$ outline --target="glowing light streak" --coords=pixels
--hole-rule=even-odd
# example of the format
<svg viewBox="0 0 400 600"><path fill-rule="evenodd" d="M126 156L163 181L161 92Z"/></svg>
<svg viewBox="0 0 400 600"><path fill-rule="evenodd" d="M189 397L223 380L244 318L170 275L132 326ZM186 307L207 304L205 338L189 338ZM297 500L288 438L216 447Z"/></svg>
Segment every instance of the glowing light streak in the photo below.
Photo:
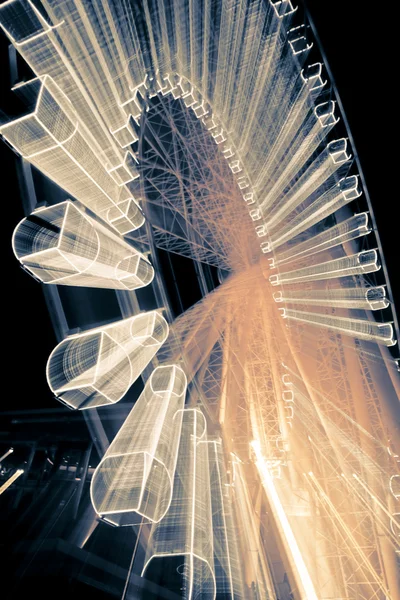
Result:
<svg viewBox="0 0 400 600"><path fill-rule="evenodd" d="M20 222L14 231L12 242L14 253L24 267L43 283L66 285L133 290L149 284L154 276L154 270L145 256L90 217L69 200L53 206L39 209Z"/></svg>
<svg viewBox="0 0 400 600"><path fill-rule="evenodd" d="M276 265L294 261L337 246L362 236L367 235L372 231L368 226L368 213L362 213L355 215L349 219L314 236L298 244L296 244L284 252L278 250L274 253Z"/></svg>
<svg viewBox="0 0 400 600"><path fill-rule="evenodd" d="M247 582L254 581L257 600L276 600L276 595L272 575L266 559L265 552L262 542L258 519L256 517L252 503L243 467L243 463L238 456L231 452L233 474L232 483L236 500L235 502L236 508L240 545L243 555L249 556L246 565Z"/></svg>
<svg viewBox="0 0 400 600"><path fill-rule="evenodd" d="M158 522L164 517L171 503L175 470L187 382L184 372L176 365L164 365L156 368L151 375L142 393L99 464L92 478L90 490L92 503L97 513L118 525L128 525L137 524L139 515L153 522Z"/></svg>
<svg viewBox="0 0 400 600"><path fill-rule="evenodd" d="M222 440L207 441L210 470L210 485L213 520L214 552L219 561L215 565L215 574L218 592L227 596L231 600L241 599L245 598L243 585L241 559L238 546L237 531L234 524L232 487L227 483L226 467L223 456Z"/></svg>
<svg viewBox="0 0 400 600"><path fill-rule="evenodd" d="M13 450L15 449L11 448L3 454L0 458L0 463L8 456L15 451Z"/></svg>
<svg viewBox="0 0 400 600"><path fill-rule="evenodd" d="M325 306L344 308L362 308L372 310L379 310L388 306L389 302L386 297L386 292L383 286L377 287L360 287L350 288L350 287L319 290L286 290L275 292L273 296L276 302L283 302L290 304Z"/></svg>
<svg viewBox="0 0 400 600"><path fill-rule="evenodd" d="M386 589L382 580L378 577L376 572L368 558L363 551L360 545L334 505L321 486L312 472L308 472L308 476L312 481L319 493L320 497L332 513L344 532L351 545L352 550L358 554L362 561L362 565L365 566L379 588L388 597L390 597L390 592Z"/></svg>
<svg viewBox="0 0 400 600"><path fill-rule="evenodd" d="M400 526L386 508L374 494L365 486L365 489L374 502L372 505L360 492L350 479L342 473L341 476L346 482L352 493L364 504L366 508L374 517L375 523L380 526L390 544L392 545L395 550L399 547L395 536L390 528L390 522L395 526ZM388 524L380 515L376 507L379 507L389 518ZM357 476L353 473L353 477L357 478Z"/></svg>
<svg viewBox="0 0 400 600"><path fill-rule="evenodd" d="M352 473L354 478L362 487L369 495L374 501L389 518L390 519L394 521L396 525L400 528L400 521L398 522L393 518L392 514L388 511L387 507L383 505L380 499L374 494L372 492L369 488L357 475L358 474Z"/></svg>
<svg viewBox="0 0 400 600"><path fill-rule="evenodd" d="M358 188L358 180L357 176L349 176L340 181L337 185L327 189L321 196L314 200L303 210L298 214L282 222L270 236L270 242L271 248L277 248L291 240L297 235L309 229L320 221L334 213L356 198L360 196L361 192Z"/></svg>
<svg viewBox="0 0 400 600"><path fill-rule="evenodd" d="M202 413L196 409L184 409L182 413L182 431L176 468L172 500L168 511L162 520L152 525L150 536L146 551L145 564L141 575L151 577L151 569L158 559L164 559L171 556L182 556L184 563L183 576L185 584L185 596L189 600L199 597L209 600L216 599L216 586L213 559L213 543L210 486L206 422ZM171 544L171 531L173 531L173 541Z"/></svg>
<svg viewBox="0 0 400 600"><path fill-rule="evenodd" d="M256 459L255 464L260 474L261 480L272 508L279 527L286 543L285 546L295 570L295 575L301 590L301 596L302 600L319 600L305 563L283 507L264 458L261 452L259 441L254 440L250 445L254 452Z"/></svg>
<svg viewBox="0 0 400 600"><path fill-rule="evenodd" d="M306 282L345 277L345 276L361 274L374 272L380 269L376 250L370 250L353 255L305 267L304 268L286 272L280 272L276 275L271 275L269 279L272 285L281 285L302 282Z"/></svg>
<svg viewBox="0 0 400 600"><path fill-rule="evenodd" d="M340 317L290 309L283 309L283 314L284 318L329 328L338 331L344 335L366 340L373 341L389 346L394 346L397 342L395 338L392 323L375 323L366 319L354 319L346 317Z"/></svg>
<svg viewBox="0 0 400 600"><path fill-rule="evenodd" d="M24 473L24 469L18 469L0 488L0 495L6 491L14 482L19 477Z"/></svg>
<svg viewBox="0 0 400 600"><path fill-rule="evenodd" d="M71 408L80 409L88 409L117 402L122 398L168 337L168 324L159 312L152 311L68 337L58 344L49 357L46 370L48 384L57 397Z"/></svg>

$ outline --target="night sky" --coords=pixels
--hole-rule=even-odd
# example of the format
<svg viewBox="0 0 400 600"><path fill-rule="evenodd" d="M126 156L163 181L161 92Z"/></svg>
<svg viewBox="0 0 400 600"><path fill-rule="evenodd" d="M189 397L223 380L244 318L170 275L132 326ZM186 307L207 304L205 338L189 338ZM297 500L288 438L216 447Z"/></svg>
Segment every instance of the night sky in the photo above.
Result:
<svg viewBox="0 0 400 600"><path fill-rule="evenodd" d="M394 171L389 157L397 155L397 137L391 135L397 122L397 104L394 89L396 75L390 38L395 34L395 23L391 34L390 29L391 10L387 4L374 4L349 0L308 0L307 4L316 26L340 94L357 149L369 190L384 251L396 303L400 306L398 267L398 252L399 218L394 212L398 205L394 183ZM0 143L0 154L2 169L2 194L6 217L2 225L3 258L6 269L3 286L6 308L2 313L6 323L6 339L3 345L6 355L4 377L12 383L11 394L3 397L2 410L9 410L27 404L28 397L32 408L50 405L55 402L46 384L45 367L48 356L56 342L51 326L40 285L22 271L11 251L11 235L16 223L23 217L21 202L19 198L14 159L11 151ZM2 65L2 76L7 67Z"/></svg>
<svg viewBox="0 0 400 600"><path fill-rule="evenodd" d="M396 95L392 92L396 77L394 42L387 22L391 13L382 5L352 0L307 0L306 4L314 21L337 87L359 157L371 200L382 244L398 314L400 303L400 288L398 258L398 244L400 213L395 184L393 158L397 155L393 135L397 126L396 109Z"/></svg>

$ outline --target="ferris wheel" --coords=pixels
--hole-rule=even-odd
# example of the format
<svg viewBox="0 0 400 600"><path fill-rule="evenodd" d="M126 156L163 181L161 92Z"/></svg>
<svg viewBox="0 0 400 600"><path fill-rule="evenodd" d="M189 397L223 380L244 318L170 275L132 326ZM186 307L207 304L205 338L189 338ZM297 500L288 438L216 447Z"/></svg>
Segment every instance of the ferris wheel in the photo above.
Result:
<svg viewBox="0 0 400 600"><path fill-rule="evenodd" d="M101 459L91 481L91 501L99 518L112 526L135 526L137 540L124 595L133 574L158 583L188 599L238 598L379 599L396 598L399 549L399 485L397 321L386 267L371 205L344 112L307 10L289 0L228 0L54 1L10 0L0 6L0 25L35 76L13 88L23 104L23 111L0 125L0 134L19 155L65 191L64 201L37 206L16 227L12 241L14 253L25 270L50 290L63 286L115 289L122 319L76 332L64 330L48 361L46 375L52 393L68 408L99 416L96 409L117 404L141 376L145 387L109 446L99 447Z"/></svg>

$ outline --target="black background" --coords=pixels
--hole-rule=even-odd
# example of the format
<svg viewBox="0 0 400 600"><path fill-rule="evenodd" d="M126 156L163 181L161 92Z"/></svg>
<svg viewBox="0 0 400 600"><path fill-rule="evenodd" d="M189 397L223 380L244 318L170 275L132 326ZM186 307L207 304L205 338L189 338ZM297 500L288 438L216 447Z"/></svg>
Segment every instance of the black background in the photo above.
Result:
<svg viewBox="0 0 400 600"><path fill-rule="evenodd" d="M317 29L325 55L331 69L353 137L371 200L383 249L396 306L400 305L398 254L398 239L400 235L399 206L395 174L397 153L396 146L396 134L399 120L396 114L399 93L395 91L397 66L395 62L396 50L394 37L390 32L390 19L394 18L383 4L348 0L307 0L306 5Z"/></svg>

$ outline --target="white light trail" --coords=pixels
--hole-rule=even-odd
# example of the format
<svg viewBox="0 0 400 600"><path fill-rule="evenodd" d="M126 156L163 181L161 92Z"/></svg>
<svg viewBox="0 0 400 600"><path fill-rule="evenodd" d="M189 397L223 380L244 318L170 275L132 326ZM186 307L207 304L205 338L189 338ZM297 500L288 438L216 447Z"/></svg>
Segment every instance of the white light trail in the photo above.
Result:
<svg viewBox="0 0 400 600"><path fill-rule="evenodd" d="M320 497L328 507L343 531L346 539L351 544L351 548L358 553L361 560L360 562L360 566L365 567L366 570L372 577L382 593L385 593L388 599L390 596L388 590L386 590L384 584L377 574L369 558L363 550L359 543L333 503L324 491L322 487L317 480L313 473L309 471L308 476L313 483L318 491Z"/></svg>
<svg viewBox="0 0 400 600"><path fill-rule="evenodd" d="M255 463L258 470L266 493L278 525L284 537L286 542L285 546L288 551L292 563L294 567L294 572L296 580L301 590L301 596L302 600L319 600L315 591L313 583L309 574L302 555L292 530L269 471L261 452L259 441L255 440L250 443L256 457Z"/></svg>
<svg viewBox="0 0 400 600"><path fill-rule="evenodd" d="M9 487L10 487L15 480L21 475L25 472L24 471L23 469L18 469L0 488L0 495Z"/></svg>
<svg viewBox="0 0 400 600"><path fill-rule="evenodd" d="M12 448L10 448L7 452L0 457L0 463L8 456L12 453L13 453L14 449Z"/></svg>

